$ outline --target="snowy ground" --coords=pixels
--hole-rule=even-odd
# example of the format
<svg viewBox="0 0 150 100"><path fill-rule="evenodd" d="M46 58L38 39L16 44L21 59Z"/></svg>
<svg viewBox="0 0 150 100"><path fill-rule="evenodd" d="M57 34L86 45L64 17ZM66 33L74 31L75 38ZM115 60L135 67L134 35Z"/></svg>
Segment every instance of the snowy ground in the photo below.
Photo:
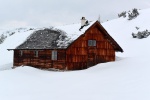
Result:
<svg viewBox="0 0 150 100"><path fill-rule="evenodd" d="M0 73L0 99L3 100L150 100L150 72L149 74L150 68L150 61L149 63L150 55L150 46L149 48L150 37L143 39L133 39L131 34L138 31L134 27L139 26L141 31L146 29L150 30L149 24L150 20L150 9L140 10L140 15L135 19L129 21L125 18L121 18L110 21L102 24L110 34L120 45L124 49L125 53L117 53L117 61L108 63L99 64L93 67L86 70L79 71L59 72L55 72L40 70L27 66L9 70L3 70L9 67L12 62L7 56L12 57L11 53L9 54L1 54L0 60L4 65L0 65L1 70ZM7 44L0 45L0 47L6 47L12 38L11 36L9 41L9 37L5 43ZM1 57L8 58L3 63ZM15 40L15 37L21 36L19 34L13 37Z"/></svg>
<svg viewBox="0 0 150 100"><path fill-rule="evenodd" d="M104 64L98 65L87 70L70 72L57 72L43 71L36 69L28 67L20 67L13 70L1 71L0 74L0 98L3 100L57 100L149 100L150 98L150 94L149 96L150 90L150 81L149 72L150 68L149 67L150 63L148 58L146 59L140 58L142 59L136 58L125 58L120 61Z"/></svg>

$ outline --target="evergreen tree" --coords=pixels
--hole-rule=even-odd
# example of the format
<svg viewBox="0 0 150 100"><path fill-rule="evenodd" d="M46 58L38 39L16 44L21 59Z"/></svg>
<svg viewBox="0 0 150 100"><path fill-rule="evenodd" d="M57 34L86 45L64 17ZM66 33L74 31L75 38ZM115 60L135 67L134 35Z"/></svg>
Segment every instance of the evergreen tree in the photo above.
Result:
<svg viewBox="0 0 150 100"><path fill-rule="evenodd" d="M6 38L8 37L3 34L0 36L0 44L2 44L5 39Z"/></svg>
<svg viewBox="0 0 150 100"><path fill-rule="evenodd" d="M131 13L129 10L128 15L128 20L131 20L137 17L139 14L138 10L135 8L134 8Z"/></svg>

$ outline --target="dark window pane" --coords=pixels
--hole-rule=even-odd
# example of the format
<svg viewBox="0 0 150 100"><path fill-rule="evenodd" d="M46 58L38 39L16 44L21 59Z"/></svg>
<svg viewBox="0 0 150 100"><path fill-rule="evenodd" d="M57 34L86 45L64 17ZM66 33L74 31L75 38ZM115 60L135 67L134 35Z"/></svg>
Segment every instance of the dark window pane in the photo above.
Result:
<svg viewBox="0 0 150 100"><path fill-rule="evenodd" d="M93 40L92 45L92 46L96 46L96 40Z"/></svg>
<svg viewBox="0 0 150 100"><path fill-rule="evenodd" d="M88 40L88 46L96 46L96 40Z"/></svg>
<svg viewBox="0 0 150 100"><path fill-rule="evenodd" d="M34 51L34 56L37 57L38 57L38 51Z"/></svg>
<svg viewBox="0 0 150 100"><path fill-rule="evenodd" d="M88 40L88 46L92 46L92 40Z"/></svg>

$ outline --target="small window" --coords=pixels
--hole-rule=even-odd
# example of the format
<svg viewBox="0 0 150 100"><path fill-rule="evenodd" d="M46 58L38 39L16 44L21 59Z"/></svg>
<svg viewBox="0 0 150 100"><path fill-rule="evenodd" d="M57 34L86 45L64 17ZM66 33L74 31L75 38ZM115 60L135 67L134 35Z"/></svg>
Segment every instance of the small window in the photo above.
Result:
<svg viewBox="0 0 150 100"><path fill-rule="evenodd" d="M88 40L88 46L96 46L96 40Z"/></svg>
<svg viewBox="0 0 150 100"><path fill-rule="evenodd" d="M23 51L21 49L19 52L21 57L22 55L23 57Z"/></svg>
<svg viewBox="0 0 150 100"><path fill-rule="evenodd" d="M34 56L37 57L38 57L38 51L34 51Z"/></svg>
<svg viewBox="0 0 150 100"><path fill-rule="evenodd" d="M54 50L52 52L52 60L57 60L57 52L58 51Z"/></svg>

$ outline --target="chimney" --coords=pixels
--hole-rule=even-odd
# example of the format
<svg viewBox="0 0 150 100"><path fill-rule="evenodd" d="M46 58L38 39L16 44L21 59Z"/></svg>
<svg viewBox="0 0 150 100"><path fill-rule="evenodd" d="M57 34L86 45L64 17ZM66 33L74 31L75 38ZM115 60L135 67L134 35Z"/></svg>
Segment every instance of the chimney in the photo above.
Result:
<svg viewBox="0 0 150 100"><path fill-rule="evenodd" d="M84 26L86 24L86 20L85 17L82 17L81 22L81 26Z"/></svg>
<svg viewBox="0 0 150 100"><path fill-rule="evenodd" d="M85 19L85 17L82 17L81 22L81 28L78 30L81 31L81 30L84 26L88 26L89 24L88 20Z"/></svg>

